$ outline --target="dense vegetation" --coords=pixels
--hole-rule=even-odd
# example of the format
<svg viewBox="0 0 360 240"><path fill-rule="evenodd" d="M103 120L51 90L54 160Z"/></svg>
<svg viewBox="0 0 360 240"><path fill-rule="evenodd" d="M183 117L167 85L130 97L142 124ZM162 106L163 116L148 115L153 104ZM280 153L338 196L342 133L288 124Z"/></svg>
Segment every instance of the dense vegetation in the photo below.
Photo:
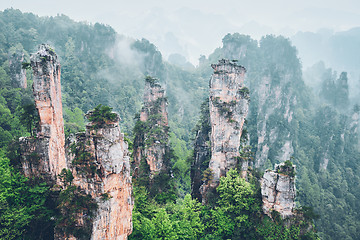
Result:
<svg viewBox="0 0 360 240"><path fill-rule="evenodd" d="M346 73L341 73L339 77L330 69L323 67L317 68L313 77L319 77L322 82L315 91L319 96L313 94L310 89L306 87L302 79L301 66L300 62L296 55L296 50L287 39L280 37L268 36L261 39L258 46L256 42L247 36L236 34L229 34L223 38L223 47L216 50L209 58L208 63L214 62L219 58L237 59L247 67L247 81L251 94L250 113L247 126L250 134L250 143L254 152L260 151L258 137L264 125L267 133L272 133L272 138L268 138L264 141L270 148L265 162L259 162L260 169L273 168L274 164L280 162L285 143L291 140L293 148L293 161L297 166L297 183L298 195L297 200L300 205L312 206L321 217L315 222L321 238L326 239L357 239L360 232L359 225L360 217L358 211L359 188L360 178L356 174L359 168L359 143L358 120L359 108L356 102L350 102L349 98L347 77ZM261 82L270 79L266 86L269 90L265 92ZM290 111L294 111L291 118L286 117ZM261 154L257 153L257 160Z"/></svg>
<svg viewBox="0 0 360 240"><path fill-rule="evenodd" d="M171 194L171 201L156 201L145 186L135 186L134 232L130 239L224 239L228 238L299 239L299 232L305 219L300 219L289 228L284 228L279 217L275 222L260 214L259 188L256 181L244 182L233 169L222 181L218 189L219 199L211 206L202 206L188 195L190 191L190 169L192 150L193 129L199 116L200 104L206 97L208 89L208 80L212 71L209 65L221 58L236 59L248 69L247 84L250 90L251 104L247 127L253 152L257 152L260 121L266 118L266 133L275 132L277 137L272 143L267 137L270 150L265 163L260 164L262 169L271 168L280 161L279 156L285 141L291 140L293 147L293 161L297 166L298 204L311 206L321 217L314 222L322 239L357 239L360 234L360 216L359 210L360 188L358 139L357 124L354 119L360 110L358 106L344 108L350 101L344 79L346 75L336 76L325 69L320 71L323 81L320 98L312 94L302 80L301 65L294 48L287 39L282 37L266 36L258 42L247 36L236 34L224 36L223 48L219 48L207 59L203 57L198 68L194 70L185 70L163 61L160 52L147 40L131 40L117 34L111 27L98 24L77 23L63 15L52 17L41 17L11 9L0 12L0 194L0 239L45 239L52 234L54 223L50 218L56 215L49 188L38 180L24 178L18 171L19 153L16 142L20 136L30 136L36 126L37 116L33 114L32 80L31 71L27 70L28 89L21 89L14 83L9 65L9 55L19 52L24 54L24 61L28 62L30 53L35 52L38 43L51 43L60 58L62 66L62 87L66 135L84 129L84 113L100 104L109 105L120 114L122 130L131 135L136 122L135 115L141 107L144 78L148 75L159 78L161 83L166 83L169 108L170 141L173 151L171 171L174 175L174 185L179 189L176 201ZM274 94L281 88L280 108L269 114L274 105L272 101L262 102L260 85L264 77L270 77L269 94ZM63 195L65 207L78 197L87 198L70 187ZM293 114L290 122L282 116L287 113L288 108ZM130 56L123 55L124 45ZM287 106L288 96L293 98ZM68 212L70 216L77 212Z"/></svg>
<svg viewBox="0 0 360 240"><path fill-rule="evenodd" d="M148 192L143 188L135 188L135 206L133 219L134 223L134 232L128 239L242 239L318 239L314 233L310 232L304 235L304 230L311 226L311 218L301 217L291 220L290 227L286 227L282 219L274 212L273 220L262 214L262 204L260 190L257 179L253 178L248 182L244 180L236 170L233 169L228 172L227 176L220 179L220 184L217 189L218 193L218 199L214 205L202 205L188 194L183 199L179 199L176 203L170 202L166 204L159 204L149 198Z"/></svg>
<svg viewBox="0 0 360 240"><path fill-rule="evenodd" d="M43 239L44 237L53 235L53 228L54 224L51 219L54 215L54 211L50 195L49 187L44 183L40 183L34 180L30 181L20 174L17 170L12 167L8 158L6 158L4 153L1 149L0 154L0 239L8 240L15 239Z"/></svg>

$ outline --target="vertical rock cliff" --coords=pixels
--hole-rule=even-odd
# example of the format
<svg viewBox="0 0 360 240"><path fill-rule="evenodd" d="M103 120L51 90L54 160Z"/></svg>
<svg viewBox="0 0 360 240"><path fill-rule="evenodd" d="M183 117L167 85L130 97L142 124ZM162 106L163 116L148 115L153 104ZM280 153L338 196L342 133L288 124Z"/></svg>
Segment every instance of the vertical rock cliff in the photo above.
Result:
<svg viewBox="0 0 360 240"><path fill-rule="evenodd" d="M210 138L211 144L211 158L209 164L209 171L212 179L203 184L201 190L204 201L209 188L215 189L218 186L220 177L225 175L228 170L237 167L240 155L239 150L241 144L240 140L244 123L248 112L249 98L249 90L244 86L245 68L236 64L237 63L223 59L216 64L211 65L214 70L214 72L210 80L210 85L209 108L211 132Z"/></svg>
<svg viewBox="0 0 360 240"><path fill-rule="evenodd" d="M200 192L200 188L203 183L203 178L204 178L203 174L205 170L209 167L209 163L211 156L211 149L210 138L211 128L210 124L209 103L208 99L201 105L201 113L200 122L195 130L196 130L196 137L194 143L194 152L193 157L194 161L192 163L190 175L191 175L191 194L193 198L197 198L201 202L202 200L202 196Z"/></svg>
<svg viewBox="0 0 360 240"><path fill-rule="evenodd" d="M144 101L144 105L141 111L138 122L135 128L134 155L134 176L136 176L142 160L145 160L149 167L151 175L167 169L168 165L166 157L168 150L168 125L167 104L167 100L165 96L165 91L155 78L147 77L145 82Z"/></svg>
<svg viewBox="0 0 360 240"><path fill-rule="evenodd" d="M283 162L289 159L294 152L292 144L292 137L288 128L282 128L281 125L286 126L290 125L293 118L293 111L292 107L296 104L297 101L292 89L290 88L288 84L291 80L291 75L280 76L276 76L281 78L281 82L274 83L277 81L275 74L279 74L275 72L268 75L269 76L264 76L259 87L256 91L258 98L257 121L257 142L256 163L256 167L263 167L270 155L278 161ZM275 153L273 145L278 145ZM271 148L274 151L270 154ZM277 142L282 142L280 146ZM284 94L285 91L288 94Z"/></svg>
<svg viewBox="0 0 360 240"><path fill-rule="evenodd" d="M62 109L60 75L60 64L54 51L47 45L40 45L38 52L31 56L31 63L34 73L33 90L36 108L39 114L38 132L35 137L20 138L20 145L22 158L21 162L23 171L26 176L44 179L59 195L55 201L60 212L55 230L55 239L89 239L122 240L132 233L132 210L133 206L132 193L132 183L130 173L130 159L127 144L118 124L119 116L111 112L109 107L102 109L97 108L88 114L90 120L85 133L79 133L72 141L71 146L65 146L64 126L62 115ZM109 111L110 118L102 115L104 109Z"/></svg>
<svg viewBox="0 0 360 240"><path fill-rule="evenodd" d="M43 44L39 46L38 52L32 55L30 59L33 72L33 90L36 108L39 114L40 119L39 124L39 128L37 134L37 138L21 138L21 146L24 159L22 169L27 177L43 175L48 176L54 181L63 168L67 168L65 153L65 144L64 125L62 111L61 89L60 76L60 65L57 56L51 47Z"/></svg>
<svg viewBox="0 0 360 240"><path fill-rule="evenodd" d="M290 164L290 161L286 161L285 163L275 165L275 170L266 170L261 181L261 190L263 205L263 210L265 214L271 216L271 211L277 211L283 218L290 217L294 215L295 201L296 192L295 183L295 165Z"/></svg>
<svg viewBox="0 0 360 240"><path fill-rule="evenodd" d="M27 88L27 84L26 71L22 66L22 64L24 61L25 54L23 50L15 50L15 52L9 54L9 65L11 81L15 87L26 88Z"/></svg>
<svg viewBox="0 0 360 240"><path fill-rule="evenodd" d="M294 152L294 135L290 130L294 122L294 112L299 105L304 103L300 96L299 92L304 90L304 84L302 80L301 65L296 53L296 48L292 46L289 40L282 37L267 36L263 38L258 42L247 36L236 33L226 35L223 40L223 47L221 50L221 56L230 59L237 59L247 67L248 85L250 89L252 101L250 105L249 115L247 119L249 120L249 127L252 131L250 135L250 143L255 153L255 167L259 168L263 168L267 165L282 162L288 159Z"/></svg>
<svg viewBox="0 0 360 240"><path fill-rule="evenodd" d="M91 229L91 239L118 240L126 239L132 233L132 211L133 207L132 192L132 183L130 173L130 158L127 144L124 140L124 135L121 131L118 122L120 118L116 115L115 119L99 126L95 122L90 122L86 127L86 132L77 134L75 139L71 145L71 153L69 157L72 161L72 170L74 177L73 183L94 199L97 204L97 209L90 222L86 222L86 216L82 215L77 221L80 225L86 223L91 226L82 226ZM91 116L92 112L88 112L87 116Z"/></svg>

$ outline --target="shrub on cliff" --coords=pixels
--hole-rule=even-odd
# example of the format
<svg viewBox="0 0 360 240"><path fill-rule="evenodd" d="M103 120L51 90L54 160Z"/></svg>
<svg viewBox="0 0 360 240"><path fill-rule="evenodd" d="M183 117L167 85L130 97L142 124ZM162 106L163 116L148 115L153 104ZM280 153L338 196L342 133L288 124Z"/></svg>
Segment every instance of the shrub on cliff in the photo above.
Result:
<svg viewBox="0 0 360 240"><path fill-rule="evenodd" d="M287 175L291 177L295 177L296 173L292 162L290 160L286 160L284 163L284 164L279 165L277 171L277 173L279 173Z"/></svg>
<svg viewBox="0 0 360 240"><path fill-rule="evenodd" d="M116 122L117 114L112 112L112 108L101 104L99 104L99 105L95 107L95 109L89 112L88 115L88 120L94 124L93 127L95 129L102 127L105 124L109 122L114 122L115 120Z"/></svg>
<svg viewBox="0 0 360 240"><path fill-rule="evenodd" d="M30 104L22 105L21 110L20 120L23 125L27 127L27 131L33 136L34 131L33 130L37 125L40 119L39 120L39 115L34 103L32 103Z"/></svg>

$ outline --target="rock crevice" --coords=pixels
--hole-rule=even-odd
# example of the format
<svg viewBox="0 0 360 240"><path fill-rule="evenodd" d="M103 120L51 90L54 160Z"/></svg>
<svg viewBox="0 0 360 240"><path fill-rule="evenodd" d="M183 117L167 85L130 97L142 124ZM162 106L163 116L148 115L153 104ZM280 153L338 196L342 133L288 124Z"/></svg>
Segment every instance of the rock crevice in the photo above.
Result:
<svg viewBox="0 0 360 240"><path fill-rule="evenodd" d="M275 170L266 170L261 181L261 190L263 205L263 209L264 213L270 216L272 211L278 211L283 218L290 217L294 215L295 201L296 192L295 181L295 165L291 165L284 171L285 164L283 163L275 166Z"/></svg>

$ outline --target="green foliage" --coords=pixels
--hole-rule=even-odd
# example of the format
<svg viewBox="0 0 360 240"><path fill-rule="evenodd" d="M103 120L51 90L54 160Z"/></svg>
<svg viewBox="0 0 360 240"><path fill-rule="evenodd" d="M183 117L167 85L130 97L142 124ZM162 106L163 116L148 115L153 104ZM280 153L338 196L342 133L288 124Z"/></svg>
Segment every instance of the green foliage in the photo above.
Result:
<svg viewBox="0 0 360 240"><path fill-rule="evenodd" d="M156 173L150 181L150 185L149 194L150 197L154 198L157 203L162 204L169 202L175 202L177 197L177 193L174 185L174 181L172 179L170 175L167 171L161 171L158 173Z"/></svg>
<svg viewBox="0 0 360 240"><path fill-rule="evenodd" d="M319 216L314 210L313 207L303 206L301 208L297 209L297 212L301 213L305 219L310 221L312 220L316 220L320 218L320 214Z"/></svg>
<svg viewBox="0 0 360 240"><path fill-rule="evenodd" d="M27 100L28 93L23 90L19 89L4 88L0 90L0 149L2 148L6 149L14 139L18 139L20 136L29 135L31 134L25 130L30 130L29 124L31 123L31 120L35 120L32 123L36 122L36 118L31 115L25 116L21 105L26 104L27 106L28 102ZM20 98L21 94L23 94L23 99ZM27 120L23 121L25 117Z"/></svg>
<svg viewBox="0 0 360 240"><path fill-rule="evenodd" d="M151 87L159 86L160 88L159 81L159 80L150 76L146 76L145 81L150 84Z"/></svg>
<svg viewBox="0 0 360 240"><path fill-rule="evenodd" d="M99 105L95 107L95 109L90 112L88 118L89 121L93 124L93 128L96 129L100 128L109 122L114 122L117 118L117 114L112 112L112 108L99 104Z"/></svg>
<svg viewBox="0 0 360 240"><path fill-rule="evenodd" d="M135 200L135 206L133 214L133 221L134 227L133 232L129 237L129 239L194 239L200 239L204 230L204 226L201 220L201 204L194 200L192 200L190 195L186 195L184 199L179 200L178 204L169 203L162 205L157 205L149 199L148 194L144 188L137 188L134 190Z"/></svg>
<svg viewBox="0 0 360 240"><path fill-rule="evenodd" d="M134 181L136 185L146 187L149 191L149 196L154 199L159 203L174 202L176 199L175 185L170 173L171 168L171 164L175 157L173 151L169 145L169 128L163 116L168 113L163 112L162 105L167 102L167 98L158 98L157 100L147 103L143 106L142 110L147 116L147 121L140 121L140 115L136 116L137 120L134 129L134 152L136 155L139 151L143 155L142 159L138 159L134 164ZM146 152L149 151L154 151L150 148L160 148L164 150L158 153L163 162L162 161L163 166L160 172L152 173L150 170ZM148 76L145 80L153 86L157 84L157 80ZM158 161L156 159L150 161Z"/></svg>
<svg viewBox="0 0 360 240"><path fill-rule="evenodd" d="M64 186L71 185L74 178L72 174L71 170L63 168L61 172L58 176L63 184Z"/></svg>
<svg viewBox="0 0 360 240"><path fill-rule="evenodd" d="M220 97L216 97L216 98L212 100L213 105L217 108L220 114L226 117L229 122L235 122L237 121L232 118L233 116L232 108L234 107L236 103L235 101L227 102L221 102L219 98Z"/></svg>
<svg viewBox="0 0 360 240"><path fill-rule="evenodd" d="M242 87L239 91L240 95L244 98L248 100L250 100L250 90L246 87Z"/></svg>
<svg viewBox="0 0 360 240"><path fill-rule="evenodd" d="M31 63L29 62L23 62L22 64L22 68L27 70L31 70Z"/></svg>
<svg viewBox="0 0 360 240"><path fill-rule="evenodd" d="M211 210L212 220L208 226L208 230L215 236L221 237L222 239L231 238L235 236L245 236L250 229L252 224L250 221L249 217L253 214L260 211L260 204L256 197L256 188L240 176L236 170L232 169L227 174L227 176L220 178L220 183L217 189L219 195L219 199L215 208Z"/></svg>
<svg viewBox="0 0 360 240"><path fill-rule="evenodd" d="M207 168L207 169L203 171L203 176L202 181L207 184L209 182L213 179L213 174L211 169L209 168Z"/></svg>
<svg viewBox="0 0 360 240"><path fill-rule="evenodd" d="M290 140L294 151L294 162L297 166L297 201L303 205L313 206L322 217L315 221L320 236L324 239L342 239L351 238L356 239L359 231L359 215L357 209L358 205L352 201L359 197L359 179L356 173L359 167L358 161L354 160L359 158L358 145L358 136L350 130L352 125L351 114L346 106L341 109L336 104L330 102L336 99L343 103L347 98L347 87L345 74L340 78L331 70L323 70L327 74L323 77L319 74L319 79L326 80L329 84L323 87L325 94L320 93L322 100L317 98L318 92L312 93L302 80L301 64L297 56L295 47L285 37L267 36L262 38L259 43L247 36L236 33L226 35L223 40L223 47L216 50L203 65L213 63L222 58L236 59L247 68L247 85L251 91L251 102L249 108L247 128L250 136L250 144L255 152L263 150L259 144L258 133L262 131L262 126L266 126L266 133L263 142L269 149L268 155L262 164L272 166L278 162L286 142ZM266 87L267 93L258 91L261 87ZM288 117L291 111L293 111L290 122ZM212 69L208 69L206 74L211 74ZM322 106L325 101L331 106ZM264 82L264 77L268 78L269 82ZM327 170L323 169L327 160ZM323 98L329 96L329 101ZM334 215L339 216L333 219ZM280 96L275 95L280 92Z"/></svg>
<svg viewBox="0 0 360 240"><path fill-rule="evenodd" d="M55 214L48 206L50 194L49 188L45 183L37 184L33 184L10 166L10 162L0 150L0 239L18 239L22 238L29 239L46 239L46 235L53 234L52 229L54 222L50 219Z"/></svg>
<svg viewBox="0 0 360 240"><path fill-rule="evenodd" d="M320 96L324 102L330 104L342 112L348 109L349 105L349 88L348 81L347 72L342 72L337 80L337 73L333 72L331 68L324 70L322 77L321 76L322 83L320 92Z"/></svg>
<svg viewBox="0 0 360 240"><path fill-rule="evenodd" d="M276 211L278 217L273 217L277 221L272 221L269 217L262 215L262 204L260 190L257 180L251 179L247 183L240 175L237 171L232 169L228 173L226 177L221 177L219 186L217 187L218 197L217 202L213 205L207 205L203 206L196 200L192 200L190 195L186 195L183 199L178 199L176 205L172 202L166 202L160 203L151 198L148 191L143 187L135 187L134 191L135 201L133 216L134 230L128 239L243 239L319 239L310 227L313 218L303 218L302 212L298 218L292 219L288 228L285 223Z"/></svg>
<svg viewBox="0 0 360 240"><path fill-rule="evenodd" d="M74 157L73 162L72 160L72 165L75 166L78 173L83 174L89 177L94 177L97 168L95 163L95 159L93 155L89 151L87 147L88 143L86 142L84 143L83 141L79 141L70 145L70 150Z"/></svg>
<svg viewBox="0 0 360 240"><path fill-rule="evenodd" d="M131 64L121 62L121 57L111 54L103 49L114 49L111 53L117 53L115 42L123 40L111 27L99 24L89 24L77 23L63 15L52 17L38 17L30 13L22 13L18 10L8 9L0 13L0 148L11 151L13 140L19 137L31 134L30 128L20 121L22 111L21 107L32 103L31 82L31 73L27 70L28 90L14 88L8 64L8 56L21 45L25 52L35 52L37 43L50 42L55 46L58 55L62 60L62 91L67 135L84 128L79 118L67 118L66 108L75 113L76 107L85 113L99 103L112 104L123 120L120 124L123 130L130 132L136 121L132 117L141 107L143 76L150 75L159 78L160 83L166 81L169 104L169 123L176 141L174 165L183 177L177 179L177 185L186 186L186 155L192 147L190 132L198 118L201 102L208 93L208 79L212 72L209 63L213 63L222 58L236 59L248 69L247 78L252 100L248 117L248 130L252 147L256 150L258 126L261 116L271 104L260 105L259 97L254 90L261 85L264 76L271 78L269 85L269 94L281 91L281 106L268 116L266 132L275 132L279 137L272 143L267 139L263 140L269 143L269 165L274 165L285 140L291 139L296 159L298 199L300 203L314 207L321 215L316 224L322 237L337 239L357 238L359 234L359 181L359 164L358 138L350 127L351 119L342 107L318 107L315 98L301 80L301 64L296 55L296 50L285 37L265 36L259 42L247 36L236 33L226 35L223 39L224 48L218 48L206 59L202 58L201 66L195 71L185 71L163 61L161 54L154 45L145 39L136 41L130 47L145 57L143 63ZM336 92L325 96L341 96L336 106L343 106L348 101L347 88L344 79L348 76L336 77L330 74L325 77L332 82L323 88L330 90L329 86L335 86ZM8 216L15 221L25 205L18 205L0 216ZM277 238L281 239L282 228L272 226L268 219L269 228L265 228L264 233L278 233ZM288 100L293 119L290 123L282 117ZM147 216L140 219L144 227L157 231ZM172 219L170 210L165 208L166 214L159 212L159 219ZM148 234L144 229L142 239L155 239L161 235ZM319 167L325 156L329 159L327 168ZM230 234L233 225L230 225L219 232ZM209 129L209 125L205 118L199 128ZM227 216L222 216L218 211L218 222L226 222ZM220 238L209 233L201 236L208 239ZM208 160L204 160L202 165L204 171L208 166ZM157 205L151 203L151 211L156 212ZM172 225L163 229L178 229ZM284 83L287 78L292 79L288 84ZM10 186L4 184L0 191ZM13 232L15 237L22 230ZM1 206L13 206L4 204L2 200ZM202 211L201 220L206 215ZM28 222L25 218L20 224ZM339 110L345 114L340 116ZM26 196L26 192L18 195Z"/></svg>
<svg viewBox="0 0 360 240"><path fill-rule="evenodd" d="M190 185L191 180L189 172L190 172L190 163L191 159L192 151L187 149L187 142L179 137L172 131L169 135L171 136L169 140L170 144L170 148L173 149L173 153L174 157L171 161L172 165L172 169L173 179L175 186L180 197L184 197L188 193L190 192Z"/></svg>
<svg viewBox="0 0 360 240"><path fill-rule="evenodd" d="M95 200L89 194L85 194L80 188L74 185L70 185L61 191L57 200L57 207L60 212L56 223L56 227L67 236L72 235L79 239L89 239L91 235L92 229L92 221L93 215L98 206ZM82 217L82 221L78 218L81 216Z"/></svg>
<svg viewBox="0 0 360 240"><path fill-rule="evenodd" d="M77 107L72 110L66 107L65 107L63 112L64 122L64 129L66 138L71 134L76 134L76 133L85 131L85 126L84 115L83 111L79 108Z"/></svg>
<svg viewBox="0 0 360 240"><path fill-rule="evenodd" d="M278 165L277 172L278 173L287 175L291 177L295 177L296 174L295 169L292 162L290 160L286 160L282 166L282 164Z"/></svg>
<svg viewBox="0 0 360 240"><path fill-rule="evenodd" d="M105 192L107 193L102 193L101 196L101 200L106 201L112 198L112 197L109 193Z"/></svg>
<svg viewBox="0 0 360 240"><path fill-rule="evenodd" d="M128 134L124 134L124 140L128 145L128 149L131 153L133 150L133 141L126 135Z"/></svg>
<svg viewBox="0 0 360 240"><path fill-rule="evenodd" d="M143 60L144 63L142 67L141 65L141 70L144 74L146 76L154 76L161 79L163 76L164 69L164 65L162 61L162 55L157 49L155 45L151 43L147 40L143 38L144 39L138 40L137 40L132 44L131 48L141 54L146 54Z"/></svg>
<svg viewBox="0 0 360 240"><path fill-rule="evenodd" d="M244 145L240 150L240 155L241 156L237 157L237 167L235 167L239 170L241 170L240 168L243 162L245 162L252 163L254 160L254 154L251 150L251 146L247 145Z"/></svg>
<svg viewBox="0 0 360 240"><path fill-rule="evenodd" d="M30 104L29 104L22 106L20 120L27 128L27 131L30 132L31 136L33 136L34 132L34 128L38 125L39 121L40 120L39 115L34 103Z"/></svg>
<svg viewBox="0 0 360 240"><path fill-rule="evenodd" d="M135 125L134 130L134 135L135 137L134 142L134 146L135 148L140 147L139 144L144 144L143 148L144 147L148 147L151 146L155 144L167 144L168 142L168 131L169 127L163 124L162 114L155 114L149 116L147 121L145 122L138 120Z"/></svg>

